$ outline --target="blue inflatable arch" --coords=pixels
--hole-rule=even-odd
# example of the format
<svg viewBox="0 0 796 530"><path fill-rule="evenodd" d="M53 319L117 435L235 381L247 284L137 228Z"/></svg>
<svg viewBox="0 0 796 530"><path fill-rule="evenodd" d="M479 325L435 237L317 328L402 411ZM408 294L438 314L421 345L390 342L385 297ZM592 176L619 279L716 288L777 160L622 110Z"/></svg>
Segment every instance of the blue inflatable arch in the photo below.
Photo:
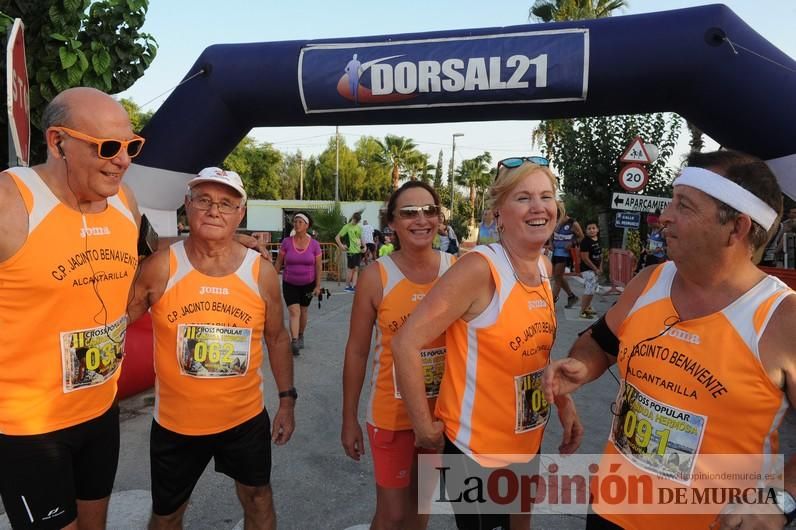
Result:
<svg viewBox="0 0 796 530"><path fill-rule="evenodd" d="M539 119L671 111L680 114L724 146L748 152L769 161L787 194L796 199L796 62L755 32L724 5L713 5L673 11L573 22L310 41L295 41L211 46L204 51L184 79L189 79L170 95L143 131L148 145L126 176L146 211L174 211L182 202L187 178L205 166L218 165L254 126L341 125ZM160 219L155 225L163 235L176 230Z"/></svg>

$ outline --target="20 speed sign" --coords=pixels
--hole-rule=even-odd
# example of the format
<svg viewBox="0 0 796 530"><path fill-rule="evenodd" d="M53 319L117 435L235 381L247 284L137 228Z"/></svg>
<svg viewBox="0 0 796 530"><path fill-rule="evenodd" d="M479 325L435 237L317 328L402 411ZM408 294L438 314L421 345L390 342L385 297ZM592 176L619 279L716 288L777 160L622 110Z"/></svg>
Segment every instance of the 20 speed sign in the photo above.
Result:
<svg viewBox="0 0 796 530"><path fill-rule="evenodd" d="M628 192L637 192L642 190L648 182L648 175L647 171L642 165L633 163L634 164L627 164L621 168L618 177L620 185Z"/></svg>

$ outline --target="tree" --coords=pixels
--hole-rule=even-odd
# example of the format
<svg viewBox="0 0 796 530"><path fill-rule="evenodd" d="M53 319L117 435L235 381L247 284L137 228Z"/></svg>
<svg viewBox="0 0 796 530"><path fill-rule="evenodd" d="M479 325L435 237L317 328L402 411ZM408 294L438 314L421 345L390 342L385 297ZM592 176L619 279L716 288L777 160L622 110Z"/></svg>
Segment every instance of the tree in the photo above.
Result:
<svg viewBox="0 0 796 530"><path fill-rule="evenodd" d="M659 149L659 156L648 168L650 179L644 192L651 195L665 194L669 192L674 169L667 166L667 162L674 152L682 121L676 114L655 113L642 115L598 117L569 120L556 120L556 133L548 135L549 121L542 122L538 130L545 143L546 152L563 180L562 189L566 195L567 209L573 211L575 217L582 219L596 219L598 212L609 208L613 191L624 191L618 183L619 159L629 142L636 136L642 137L645 142L657 145Z"/></svg>
<svg viewBox="0 0 796 530"><path fill-rule="evenodd" d="M378 156L382 151L381 145L376 138L369 136L364 136L359 139L355 146L355 152L359 166L363 169L364 173L363 191L359 198L363 200L386 200L392 190L391 183L391 169L385 167L382 163L378 161Z"/></svg>
<svg viewBox="0 0 796 530"><path fill-rule="evenodd" d="M444 151L440 150L438 160L435 171L434 176L433 186L436 190L440 190L442 186L443 164L443 152Z"/></svg>
<svg viewBox="0 0 796 530"><path fill-rule="evenodd" d="M154 113L153 111L142 111L138 104L131 99L127 98L123 98L119 102L127 111L130 118L132 128L134 132L139 133L147 125Z"/></svg>
<svg viewBox="0 0 796 530"><path fill-rule="evenodd" d="M435 166L429 163L429 158L426 154L416 151L407 159L406 168L410 180L420 180L425 183L430 183L433 177L431 171L435 170Z"/></svg>
<svg viewBox="0 0 796 530"><path fill-rule="evenodd" d="M10 26L5 25L15 18L21 18L25 22L27 64L30 83L31 137L31 161L37 163L46 157L40 125L43 108L59 93L74 86L90 86L112 94L125 90L141 77L156 55L157 45L153 37L140 31L148 9L149 0L9 0L2 3L0 14L0 34L4 38ZM0 112L0 128L4 137L7 133L7 115ZM0 153L7 159L7 139L0 140ZM0 65L5 72L5 56L3 52Z"/></svg>
<svg viewBox="0 0 796 530"><path fill-rule="evenodd" d="M414 156L416 145L411 139L404 137L393 135L387 135L383 142L378 141L382 151L377 156L377 161L392 168L392 185L393 189L398 189L401 170L406 168L408 161Z"/></svg>
<svg viewBox="0 0 796 530"><path fill-rule="evenodd" d="M252 137L245 137L236 147L223 162L223 167L236 172L240 175L250 199L280 199L282 190L281 183L282 179L283 159L282 153L266 143L258 144Z"/></svg>
<svg viewBox="0 0 796 530"><path fill-rule="evenodd" d="M609 16L617 9L627 7L627 2L623 0L536 0L529 11L529 19L545 22L602 18Z"/></svg>
<svg viewBox="0 0 796 530"><path fill-rule="evenodd" d="M456 184L468 187L469 191L469 214L470 224L474 224L476 207L476 194L478 190L482 190L490 185L491 181L491 166L492 158L490 152L484 152L483 154L471 159L464 160L456 172Z"/></svg>

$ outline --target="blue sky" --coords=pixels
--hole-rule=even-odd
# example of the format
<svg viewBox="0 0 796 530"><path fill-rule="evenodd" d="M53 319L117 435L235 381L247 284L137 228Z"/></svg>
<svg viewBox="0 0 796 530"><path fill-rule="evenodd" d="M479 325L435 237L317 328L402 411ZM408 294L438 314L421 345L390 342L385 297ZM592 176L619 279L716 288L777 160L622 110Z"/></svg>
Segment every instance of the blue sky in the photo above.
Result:
<svg viewBox="0 0 796 530"><path fill-rule="evenodd" d="M227 0L220 2L201 0L151 0L144 30L152 34L159 43L158 56L142 78L121 96L133 98L140 105L154 99L144 110L155 110L169 94L158 97L178 83L203 50L212 44L316 39L514 25L527 23L528 9L533 0L404 0L400 2L349 0L330 5L328 1L308 0ZM500 122L469 122L438 124L341 127L340 132L350 146L362 135L384 136L391 133L413 138L421 150L431 155L434 163L442 148L446 167L450 154L452 133L463 133L456 143L456 162L490 151L495 159L531 152L530 137L536 121L504 121ZM724 0L726 4L753 28L792 57L796 57L796 0ZM301 151L306 154L317 154L323 150L334 133L334 127L255 128L250 135L285 152ZM630 0L630 6L619 14L634 14L716 3L694 0Z"/></svg>

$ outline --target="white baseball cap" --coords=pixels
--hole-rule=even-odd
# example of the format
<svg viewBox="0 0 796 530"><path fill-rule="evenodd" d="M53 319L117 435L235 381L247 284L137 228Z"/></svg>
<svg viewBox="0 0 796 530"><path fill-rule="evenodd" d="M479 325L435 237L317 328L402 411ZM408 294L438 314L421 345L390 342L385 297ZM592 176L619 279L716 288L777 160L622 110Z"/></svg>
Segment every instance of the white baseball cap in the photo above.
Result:
<svg viewBox="0 0 796 530"><path fill-rule="evenodd" d="M245 204L247 199L247 195L240 177L238 173L230 170L226 170L216 167L203 168L193 179L188 182L188 187L192 189L195 185L207 182L214 182L226 185L233 189L241 195Z"/></svg>

